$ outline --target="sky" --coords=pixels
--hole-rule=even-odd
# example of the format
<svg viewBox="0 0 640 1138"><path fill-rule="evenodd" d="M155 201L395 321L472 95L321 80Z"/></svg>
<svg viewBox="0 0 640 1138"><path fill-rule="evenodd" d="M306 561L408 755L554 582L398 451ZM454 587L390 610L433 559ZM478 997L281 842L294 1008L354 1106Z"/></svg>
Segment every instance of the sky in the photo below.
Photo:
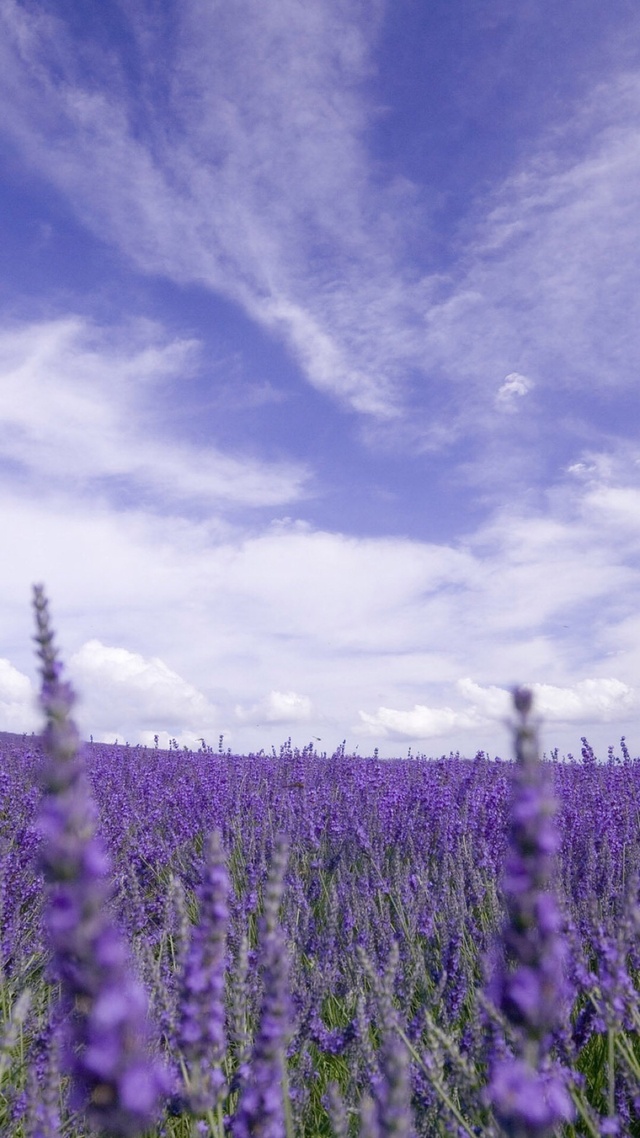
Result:
<svg viewBox="0 0 640 1138"><path fill-rule="evenodd" d="M206 744L242 753L292 744L366 755L510 754L510 692L515 683L532 686L544 750L578 755L584 734L601 757L625 735L632 754L640 754L640 10L630 0L232 0L0 0L0 675L0 731L40 730L31 586L44 584L82 735L103 742Z"/></svg>

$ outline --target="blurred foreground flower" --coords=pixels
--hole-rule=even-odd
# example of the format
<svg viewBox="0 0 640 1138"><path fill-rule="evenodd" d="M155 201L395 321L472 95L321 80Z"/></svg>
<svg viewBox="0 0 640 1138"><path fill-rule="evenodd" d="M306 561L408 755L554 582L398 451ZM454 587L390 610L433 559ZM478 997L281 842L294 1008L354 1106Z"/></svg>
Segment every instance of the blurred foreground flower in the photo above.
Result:
<svg viewBox="0 0 640 1138"><path fill-rule="evenodd" d="M43 774L44 794L39 823L43 839L41 862L48 885L45 925L53 955L52 974L61 984L65 1029L63 1038L62 1069L72 1077L70 1108L84 1112L90 1126L103 1135L125 1138L141 1133L156 1121L159 1097L169 1090L165 1072L147 1053L146 1023L147 1003L145 992L133 974L125 944L108 915L110 861L95 833L95 811L86 778L77 729L69 714L75 699L71 686L60 681L61 670L49 624L48 604L41 586L33 588L42 681L41 706L47 718L43 739L48 760Z"/></svg>
<svg viewBox="0 0 640 1138"><path fill-rule="evenodd" d="M529 720L532 703L531 693L524 688L514 691L514 703L519 719L516 729L516 761L514 773L509 850L503 881L508 916L503 933L505 960L494 979L488 994L512 1027L517 1043L517 1054L493 1061L488 1098L500 1123L510 1138L546 1138L560 1122L574 1118L573 1105L561 1074L548 1062L552 1033L559 1024L565 1000L563 965L566 950L560 927L560 915L550 885L559 836L554 823L555 804L539 757L536 727Z"/></svg>

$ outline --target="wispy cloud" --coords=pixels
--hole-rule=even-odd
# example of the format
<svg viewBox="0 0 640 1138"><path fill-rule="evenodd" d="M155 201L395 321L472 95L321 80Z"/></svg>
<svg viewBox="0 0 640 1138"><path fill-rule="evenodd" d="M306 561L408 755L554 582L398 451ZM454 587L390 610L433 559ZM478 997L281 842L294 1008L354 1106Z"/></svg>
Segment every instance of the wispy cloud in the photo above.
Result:
<svg viewBox="0 0 640 1138"><path fill-rule="evenodd" d="M215 446L194 446L175 441L154 409L158 389L168 383L185 383L198 365L196 342L166 339L148 322L107 329L94 328L79 318L67 318L0 328L0 459L11 464L21 485L72 490L80 495L142 496L170 509L189 503L223 506L272 506L296 500L302 494L307 472L292 463L270 463L251 456L225 453Z"/></svg>
<svg viewBox="0 0 640 1138"><path fill-rule="evenodd" d="M241 303L249 314L287 340L313 382L367 412L393 414L393 388L410 349L410 301L399 277L400 267L394 247L403 237L394 215L407 193L401 185L375 190L361 136L370 114L359 86L368 68L368 47L376 25L375 5L362 10L335 2L267 6L248 0L229 17L219 9L188 0L180 6L163 84L158 77L153 27L161 34L161 19L138 21L138 64L142 76L134 110L117 65L94 47L71 40L63 21L3 0L0 58L0 89L13 111L4 124L32 163L70 199L84 223L115 244L144 271L204 284ZM153 111L154 96L164 112L161 120ZM87 76L86 53L91 52L90 80Z"/></svg>
<svg viewBox="0 0 640 1138"><path fill-rule="evenodd" d="M476 204L476 227L467 226L466 265L450 295L428 313L427 353L468 388L486 390L489 378L509 371L532 378L542 394L579 389L584 382L597 389L630 385L639 346L638 269L633 252L640 230L634 187L639 177L638 119L640 80L635 73L623 73L597 85L581 104L568 109L567 120L542 136L536 148L502 185Z"/></svg>
<svg viewBox="0 0 640 1138"><path fill-rule="evenodd" d="M144 2L129 13L126 34L137 61L134 91L114 55L77 36L50 12L6 0L0 5L0 94L7 106L2 125L30 162L66 196L83 222L147 273L203 284L239 303L251 317L287 342L311 382L401 436L408 430L420 446L442 448L468 431L495 430L495 418L520 403L514 377L527 377L527 415L537 417L556 392L630 384L640 348L639 275L633 251L640 235L634 188L638 181L637 119L640 83L632 72L610 76L545 133L504 183L478 196L460 232L447 274L431 275L413 258L412 243L427 188L388 178L367 149L366 134L378 111L365 90L383 6L325 0L272 5L246 0L232 9L186 0L164 17ZM421 408L402 415L410 381Z"/></svg>

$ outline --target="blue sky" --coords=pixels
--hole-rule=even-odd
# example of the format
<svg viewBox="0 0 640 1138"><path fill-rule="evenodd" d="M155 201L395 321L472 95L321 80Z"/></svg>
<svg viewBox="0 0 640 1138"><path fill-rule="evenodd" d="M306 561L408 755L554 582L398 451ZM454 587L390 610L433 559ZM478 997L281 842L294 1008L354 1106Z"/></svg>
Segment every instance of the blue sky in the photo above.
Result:
<svg viewBox="0 0 640 1138"><path fill-rule="evenodd" d="M511 684L533 684L546 747L579 753L582 733L603 753L625 733L634 754L640 745L640 266L640 9L628 1L507 0L233 0L137 0L0 0L0 520L4 542L0 595L0 729L38 730L30 600L33 582L45 583L69 674L82 697L77 716L84 733L105 740L225 743L240 751L314 739L371 754L510 752L505 724Z"/></svg>

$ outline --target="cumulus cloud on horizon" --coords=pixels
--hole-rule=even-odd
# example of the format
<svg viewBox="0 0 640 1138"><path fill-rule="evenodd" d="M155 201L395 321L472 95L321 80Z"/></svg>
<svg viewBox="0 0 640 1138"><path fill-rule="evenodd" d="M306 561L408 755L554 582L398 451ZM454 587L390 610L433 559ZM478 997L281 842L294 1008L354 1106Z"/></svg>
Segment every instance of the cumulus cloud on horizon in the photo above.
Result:
<svg viewBox="0 0 640 1138"><path fill-rule="evenodd" d="M575 484L569 474L551 512L534 520L511 509L495 516L459 547L399 539L360 539L283 521L260 531L229 535L201 523L120 514L105 503L91 508L57 499L36 504L0 497L7 541L16 554L7 569L6 596L20 623L5 630L24 651L8 665L5 701L16 725L24 706L26 724L31 723L26 580L41 580L46 559L55 626L63 629L87 733L134 738L161 730L214 737L221 732L245 749L260 749L270 728L287 725L327 739L351 731L388 741L502 732L501 718L508 713L508 685L490 681L495 674L532 681L539 713L551 725L640 721L634 678L638 665L637 599L640 583L633 561L639 521L619 482ZM144 652L130 650L131 642L150 645ZM609 535L605 546L596 544L602 531Z"/></svg>
<svg viewBox="0 0 640 1138"><path fill-rule="evenodd" d="M187 682L157 657L147 658L123 648L108 646L93 638L84 644L69 660L69 671L81 696L78 712L79 721L86 727L92 723L97 734L114 725L121 735L126 730L160 728L175 731L180 728L188 729L202 722L213 725L218 717L217 710L197 688Z"/></svg>
<svg viewBox="0 0 640 1138"><path fill-rule="evenodd" d="M29 678L12 665L11 661L0 657L0 721L4 730L17 733L27 731L37 730L40 725L40 716L37 709L36 694Z"/></svg>
<svg viewBox="0 0 640 1138"><path fill-rule="evenodd" d="M465 677L457 682L457 689L470 706L457 709L416 705L410 712L381 707L373 715L359 711L363 732L367 736L421 741L445 737L452 729L463 732L474 731L495 721L506 723L512 710L512 690L492 685L486 688ZM615 679L604 678L579 680L573 687L558 687L542 683L523 684L533 691L535 715L546 721L558 724L576 724L609 723L640 711L640 692Z"/></svg>
<svg viewBox="0 0 640 1138"><path fill-rule="evenodd" d="M248 708L236 704L235 715L240 722L253 721L257 720L256 726L261 726L262 719L270 724L281 724L285 725L306 723L312 719L313 710L311 701L308 697L292 691L283 692L279 691L272 691L262 700Z"/></svg>

